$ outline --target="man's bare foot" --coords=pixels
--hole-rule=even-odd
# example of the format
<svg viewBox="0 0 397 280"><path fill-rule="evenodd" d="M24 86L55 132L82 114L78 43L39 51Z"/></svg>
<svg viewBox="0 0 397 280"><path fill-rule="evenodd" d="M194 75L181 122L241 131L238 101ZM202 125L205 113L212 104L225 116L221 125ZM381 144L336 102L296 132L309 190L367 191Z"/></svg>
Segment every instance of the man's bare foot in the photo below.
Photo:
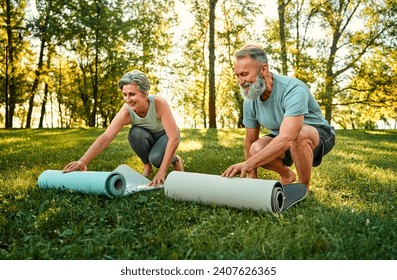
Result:
<svg viewBox="0 0 397 280"><path fill-rule="evenodd" d="M296 178L296 176L293 171L289 169L288 175L286 176L281 177L281 179L280 180L283 185L291 184L291 183L295 182Z"/></svg>
<svg viewBox="0 0 397 280"><path fill-rule="evenodd" d="M173 170L176 171L184 171L183 167L183 163L181 157L180 157L177 155L176 154L177 159L173 164Z"/></svg>
<svg viewBox="0 0 397 280"><path fill-rule="evenodd" d="M302 183L300 184L304 184L306 188L307 193L311 192L310 191L309 186L309 184Z"/></svg>
<svg viewBox="0 0 397 280"><path fill-rule="evenodd" d="M150 163L146 163L145 165L144 163L144 169L142 175L146 177L149 177L152 171L152 165Z"/></svg>

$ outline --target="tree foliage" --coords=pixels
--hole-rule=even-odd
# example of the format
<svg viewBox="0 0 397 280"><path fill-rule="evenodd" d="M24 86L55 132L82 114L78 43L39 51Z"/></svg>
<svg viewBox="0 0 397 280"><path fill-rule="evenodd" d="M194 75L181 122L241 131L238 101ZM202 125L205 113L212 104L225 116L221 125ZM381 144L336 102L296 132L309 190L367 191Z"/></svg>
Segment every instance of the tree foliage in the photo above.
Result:
<svg viewBox="0 0 397 280"><path fill-rule="evenodd" d="M309 84L322 107L327 120L338 124L342 127L350 128L374 127L376 121L386 119L385 114L378 113L389 105L380 98L370 99L363 97L362 90L352 90L352 83L356 87L358 81L368 78L363 70L370 65L369 61L377 61L380 49L383 49L382 54L391 57L392 48L384 48L389 44L396 20L396 1L348 0L334 0L330 1L318 0L307 1L299 0L293 0L287 1L279 0L279 10L283 10L283 16L268 22L268 27L265 34L271 40L267 47L268 51L276 61L281 61L281 64L276 62L274 67L280 72L285 72L285 65L287 65L287 72ZM383 72L384 66L377 69L377 75L386 77L387 83L392 81L392 76L396 74L395 70L387 73ZM362 116L371 111L379 112L367 116L365 122ZM382 81L376 75L375 84L381 85ZM361 106L350 107L354 103L361 103ZM368 125L368 118L372 120L372 126ZM286 38L282 41L280 34L284 34ZM388 113L387 118L396 118ZM283 52L283 42L285 47Z"/></svg>
<svg viewBox="0 0 397 280"><path fill-rule="evenodd" d="M0 96L2 101L1 104L5 112L0 118L4 120L6 128L12 128L14 116L20 114L18 110L18 105L23 101L24 86L26 85L23 78L25 76L24 69L24 55L27 55L26 59L29 65L29 54L30 50L27 43L23 39L26 34L26 29L23 24L24 18L24 9L26 5L26 1L22 1L2 0L0 6L0 27L0 41L2 52L0 69L1 75L0 81L1 83L1 92Z"/></svg>
<svg viewBox="0 0 397 280"><path fill-rule="evenodd" d="M117 81L124 72L134 69L139 69L148 73L153 83L153 92L157 89L158 79L153 73L166 63L162 58L168 55L172 46L172 34L168 31L176 24L173 7L173 1L158 0L150 1L93 0L89 1L75 0L68 1L62 0L37 0L36 4L39 13L25 22L32 34L31 41L35 42L39 41L38 62L29 64L33 70L34 76L28 87L30 87L28 97L26 118L26 127L30 127L31 122L37 120L38 103L43 104L44 100L51 101L45 106L41 106L41 114L48 114L47 109L51 107L52 118L56 116L59 120L56 126L106 126L116 114L121 104L120 94L117 88ZM36 119L31 119L31 115L36 115ZM52 101L58 106L53 106ZM53 61L49 61L50 56Z"/></svg>
<svg viewBox="0 0 397 280"><path fill-rule="evenodd" d="M5 54L0 56L0 124L4 127L50 127L107 126L119 110L122 101L116 82L127 70L138 69L147 73L152 83L152 92L167 94L178 113L184 116L179 125L191 127L242 127L242 99L233 72L233 53L246 44L259 44L269 53L271 70L296 77L307 83L323 109L327 120L341 128L376 128L379 121L397 120L395 88L397 57L397 4L395 0L275 0L263 2L255 0L221 0L213 1L181 0L190 16L191 24L182 35L174 36L175 28L181 20L174 1L158 0L149 1L101 0L50 0L25 1L0 0L0 45ZM30 4L36 3L37 12L33 14ZM263 22L257 20L267 12Z"/></svg>
<svg viewBox="0 0 397 280"><path fill-rule="evenodd" d="M183 47L184 61L181 70L183 77L183 87L178 87L177 91L183 96L180 105L185 106L184 114L193 127L211 127L209 120L210 89L209 82L210 77L209 73L212 66L215 74L215 79L213 87L214 100L216 112L216 123L224 127L234 127L242 125L242 100L239 89L234 77L233 65L234 61L233 54L236 50L246 44L248 40L256 35L253 27L255 16L259 14L261 5L252 0L233 0L229 1L219 1L215 10L215 27L216 31L214 35L215 40L213 64L210 68L209 53L210 49L209 18L210 6L202 5L197 1L186 1L194 18L193 24L188 34L184 36L186 42Z"/></svg>

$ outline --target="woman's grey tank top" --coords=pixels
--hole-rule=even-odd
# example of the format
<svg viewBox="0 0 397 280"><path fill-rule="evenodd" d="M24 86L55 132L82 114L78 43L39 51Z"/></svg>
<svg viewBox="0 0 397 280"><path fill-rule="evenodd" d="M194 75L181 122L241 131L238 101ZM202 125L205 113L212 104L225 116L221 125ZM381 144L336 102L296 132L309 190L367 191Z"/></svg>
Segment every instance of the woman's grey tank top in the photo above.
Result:
<svg viewBox="0 0 397 280"><path fill-rule="evenodd" d="M148 96L149 100L149 108L147 113L145 117L141 117L134 112L136 111L132 110L126 103L125 105L130 115L131 119L131 126L138 126L144 128L148 130L152 133L156 133L164 130L163 123L162 125L161 119L158 118L155 105L155 97L154 95L150 95Z"/></svg>

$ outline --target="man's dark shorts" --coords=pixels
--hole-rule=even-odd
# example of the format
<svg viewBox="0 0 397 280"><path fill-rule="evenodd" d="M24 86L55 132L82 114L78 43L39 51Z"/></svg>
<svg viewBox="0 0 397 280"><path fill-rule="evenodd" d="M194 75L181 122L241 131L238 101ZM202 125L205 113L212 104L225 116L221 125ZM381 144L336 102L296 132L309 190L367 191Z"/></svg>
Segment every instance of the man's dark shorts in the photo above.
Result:
<svg viewBox="0 0 397 280"><path fill-rule="evenodd" d="M314 127L318 130L320 138L320 139L319 143L313 152L313 166L315 167L320 165L322 161L323 156L330 152L331 151L335 144L335 135L330 131L332 130L328 127ZM293 162L291 155L290 150L285 151L285 158L284 156L283 162L286 166L290 166L294 163ZM265 136L273 137L274 139L275 135L271 134L269 134Z"/></svg>

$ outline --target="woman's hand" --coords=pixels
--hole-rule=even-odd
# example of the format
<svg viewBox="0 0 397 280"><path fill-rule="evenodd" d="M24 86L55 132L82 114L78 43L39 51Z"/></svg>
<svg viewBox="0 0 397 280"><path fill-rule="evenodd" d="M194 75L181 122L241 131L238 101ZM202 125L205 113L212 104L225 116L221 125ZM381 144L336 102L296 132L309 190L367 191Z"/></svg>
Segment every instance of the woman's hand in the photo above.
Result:
<svg viewBox="0 0 397 280"><path fill-rule="evenodd" d="M160 187L163 183L164 185L166 174L165 172L164 172L159 171L154 177L153 180L147 185L154 187Z"/></svg>
<svg viewBox="0 0 397 280"><path fill-rule="evenodd" d="M63 172L65 173L78 170L83 171L87 171L87 166L84 162L80 161L74 161L72 162L71 162L64 167Z"/></svg>

